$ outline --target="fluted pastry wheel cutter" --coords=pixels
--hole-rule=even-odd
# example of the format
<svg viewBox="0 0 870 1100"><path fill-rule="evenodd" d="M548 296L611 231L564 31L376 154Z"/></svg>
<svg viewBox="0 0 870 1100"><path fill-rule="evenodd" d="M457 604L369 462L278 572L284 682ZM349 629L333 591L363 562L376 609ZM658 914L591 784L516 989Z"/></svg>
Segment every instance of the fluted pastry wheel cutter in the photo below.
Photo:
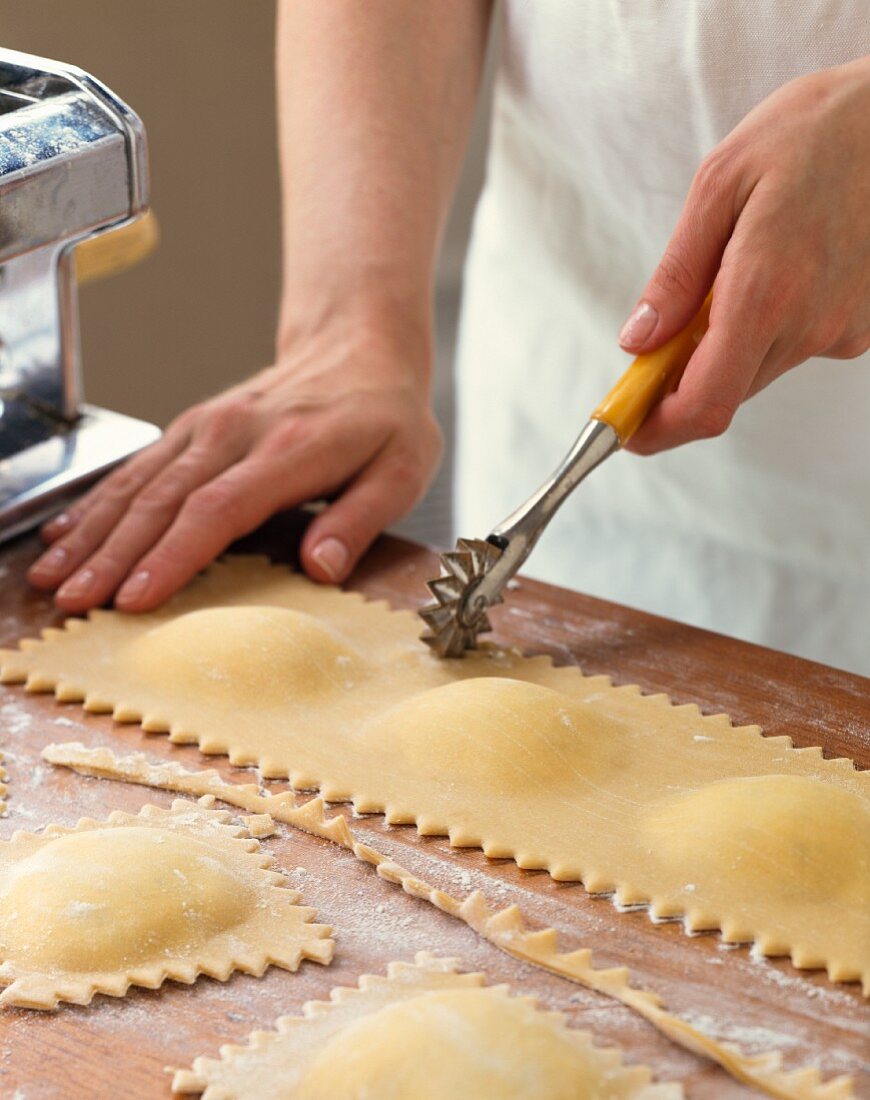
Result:
<svg viewBox="0 0 870 1100"><path fill-rule="evenodd" d="M442 575L426 584L436 601L418 612L428 627L421 637L440 657L461 657L465 651L476 647L478 635L492 630L487 613L489 607L502 602L504 588L526 560L551 519L568 496L593 469L628 442L660 400L675 387L708 326L712 293L689 325L656 351L637 357L592 414L590 420L557 470L530 498L483 539L458 539L456 549L440 555Z"/></svg>

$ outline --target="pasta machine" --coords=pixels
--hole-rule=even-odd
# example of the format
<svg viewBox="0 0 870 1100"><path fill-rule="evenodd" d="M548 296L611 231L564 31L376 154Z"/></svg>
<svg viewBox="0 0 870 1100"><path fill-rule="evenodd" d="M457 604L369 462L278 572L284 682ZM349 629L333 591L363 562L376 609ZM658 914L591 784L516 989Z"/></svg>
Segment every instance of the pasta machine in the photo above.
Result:
<svg viewBox="0 0 870 1100"><path fill-rule="evenodd" d="M84 403L78 325L77 277L95 276L123 266L152 247L155 223L147 217L148 189L147 151L143 125L137 115L105 86L78 68L7 50L0 50L0 542L38 523L60 507L65 497L160 435L152 424Z"/></svg>

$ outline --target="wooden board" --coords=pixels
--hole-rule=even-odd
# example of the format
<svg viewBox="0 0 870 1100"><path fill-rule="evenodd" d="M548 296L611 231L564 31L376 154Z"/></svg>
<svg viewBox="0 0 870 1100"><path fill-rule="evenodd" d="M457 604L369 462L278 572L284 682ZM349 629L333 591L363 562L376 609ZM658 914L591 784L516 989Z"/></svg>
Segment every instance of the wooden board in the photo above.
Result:
<svg viewBox="0 0 870 1100"><path fill-rule="evenodd" d="M311 836L284 829L265 844L324 921L335 927L337 955L330 968L306 962L295 976L273 968L262 980L236 974L225 984L201 978L192 988L169 983L159 991L135 990L122 1001L99 996L89 1008L66 1006L53 1016L14 1010L0 1011L0 1097L35 1100L119 1097L134 1099L170 1096L166 1064L185 1066L199 1053L214 1055L222 1042L241 1042L252 1028L268 1027L276 1014L297 1012L304 1000L324 998L335 984L354 984L360 972L382 972L389 958L409 958L420 948L448 954L567 1013L573 1025L591 1030L600 1044L621 1044L628 1060L649 1062L660 1079L680 1079L691 1098L736 1098L752 1094L719 1070L676 1047L630 1011L601 996L510 959L454 919L382 881L349 854ZM867 1039L865 1006L855 986L834 986L821 974L795 971L787 961L756 959L745 948L725 949L717 935L687 936L678 923L653 924L645 912L619 913L607 899L589 897L580 885L555 883L543 872L522 872L510 861L489 861L478 851L453 851L443 839L418 837L413 827L385 827L377 816L351 819L353 830L422 876L460 896L479 886L492 904L518 903L531 922L562 929L564 948L591 947L599 964L628 964L638 985L658 992L673 1011L752 1052L779 1046L789 1066L814 1061L827 1073L859 1073ZM636 682L646 691L667 691L677 702L696 701L706 712L728 711L737 722L759 721L768 734L788 734L800 745L821 744L828 754L850 756L864 767L870 759L870 681L535 582L523 581L496 617L499 640L610 675L618 682ZM197 750L81 710L15 687L0 694L0 741L9 775L9 816L0 823L0 836L55 820L70 825L83 815L101 817L114 807L135 811L146 802L168 806L172 795L80 776L39 763L39 751L50 741L79 740L201 767L204 759ZM385 538L370 553L349 586L398 606L417 607L425 598L424 580L437 572L436 556L419 547ZM0 646L61 621L48 599L26 588L23 573L37 551L36 540L26 537L0 551ZM243 543L241 549L268 553L277 560L292 560L299 527L296 517L281 517ZM250 776L217 757L207 759L231 780Z"/></svg>

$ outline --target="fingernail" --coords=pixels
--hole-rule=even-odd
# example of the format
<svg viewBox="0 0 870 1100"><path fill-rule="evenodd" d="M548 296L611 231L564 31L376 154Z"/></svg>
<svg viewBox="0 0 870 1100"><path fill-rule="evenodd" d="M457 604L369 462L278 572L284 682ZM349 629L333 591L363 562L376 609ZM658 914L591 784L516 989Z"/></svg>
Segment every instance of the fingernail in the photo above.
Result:
<svg viewBox="0 0 870 1100"><path fill-rule="evenodd" d="M69 559L69 552L65 549L61 547L56 547L45 554L35 562L30 571L31 573L41 575L52 575L60 572L67 563Z"/></svg>
<svg viewBox="0 0 870 1100"><path fill-rule="evenodd" d="M124 603L136 600L143 596L148 588L151 580L151 573L146 570L141 570L133 574L127 582L122 586L117 595L116 600L116 604Z"/></svg>
<svg viewBox="0 0 870 1100"><path fill-rule="evenodd" d="M86 596L94 587L97 579L94 570L87 568L75 574L61 586L56 595L62 599Z"/></svg>
<svg viewBox="0 0 870 1100"><path fill-rule="evenodd" d="M638 304L621 330L619 336L620 346L632 348L642 346L654 330L659 320L659 313L650 303L643 301Z"/></svg>
<svg viewBox="0 0 870 1100"><path fill-rule="evenodd" d="M312 558L316 561L333 581L337 581L342 574L349 558L349 552L343 542L334 537L327 537L317 544L311 554Z"/></svg>
<svg viewBox="0 0 870 1100"><path fill-rule="evenodd" d="M67 530L72 524L72 517L66 513L62 513L45 524L45 529L52 532L62 532Z"/></svg>

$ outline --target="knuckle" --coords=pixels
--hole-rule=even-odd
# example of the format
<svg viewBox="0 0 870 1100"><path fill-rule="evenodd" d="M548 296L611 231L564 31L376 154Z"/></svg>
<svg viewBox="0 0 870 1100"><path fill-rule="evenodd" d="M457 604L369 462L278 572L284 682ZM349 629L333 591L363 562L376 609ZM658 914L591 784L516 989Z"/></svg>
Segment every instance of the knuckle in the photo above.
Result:
<svg viewBox="0 0 870 1100"><path fill-rule="evenodd" d="M702 160L690 186L690 198L700 209L701 214L706 217L711 209L728 210L735 219L751 194L756 176L751 169L752 160L751 149L744 138L731 134Z"/></svg>
<svg viewBox="0 0 870 1100"><path fill-rule="evenodd" d="M184 511L191 516L207 518L212 524L218 518L230 526L234 514L240 502L240 495L238 489L228 483L217 480L209 483L197 489L189 495L184 506Z"/></svg>
<svg viewBox="0 0 870 1100"><path fill-rule="evenodd" d="M723 434L731 424L735 410L729 405L723 402L708 399L695 405L688 418L688 424L695 438L714 438Z"/></svg>
<svg viewBox="0 0 870 1100"><path fill-rule="evenodd" d="M99 495L103 503L114 505L124 505L137 492L141 485L142 478L135 469L125 465L111 475L100 487Z"/></svg>
<svg viewBox="0 0 870 1100"><path fill-rule="evenodd" d="M74 530L53 545L57 548L62 548L68 556L68 560L79 565L98 549L102 541L103 531L98 529L94 531L93 525L87 522L88 517L84 517L82 521Z"/></svg>
<svg viewBox="0 0 870 1100"><path fill-rule="evenodd" d="M227 455L207 446L202 440L192 442L173 464L172 468L167 472L182 492L189 492L227 470L234 464L234 454Z"/></svg>
<svg viewBox="0 0 870 1100"><path fill-rule="evenodd" d="M692 181L691 191L692 197L706 203L718 199L728 190L734 162L734 151L724 143L712 150L701 162Z"/></svg>
<svg viewBox="0 0 870 1100"><path fill-rule="evenodd" d="M797 349L804 360L817 356L823 356L829 353L833 354L835 348L838 344L840 333L827 322L820 322L812 326L798 342Z"/></svg>
<svg viewBox="0 0 870 1100"><path fill-rule="evenodd" d="M183 432L189 429L192 424L201 416L203 409L203 403L198 403L188 408L173 419L167 427L165 437Z"/></svg>
<svg viewBox="0 0 870 1100"><path fill-rule="evenodd" d="M173 478L168 478L148 486L138 495L134 506L136 510L141 512L162 514L176 510L186 494L187 487L181 479Z"/></svg>
<svg viewBox="0 0 870 1100"><path fill-rule="evenodd" d="M823 354L829 350L838 351L850 342L849 327L850 316L846 310L835 311L831 309L815 322L810 331L808 342L813 349L812 354Z"/></svg>
<svg viewBox="0 0 870 1100"><path fill-rule="evenodd" d="M260 414L258 407L258 393L224 394L203 407L197 420L192 427L192 445L209 450L250 437Z"/></svg>
<svg viewBox="0 0 870 1100"><path fill-rule="evenodd" d="M392 466L389 473L389 478L392 484L401 490L416 490L422 480L420 463L411 457L403 459L397 459Z"/></svg>
<svg viewBox="0 0 870 1100"><path fill-rule="evenodd" d="M791 267L784 267L772 281L769 276L753 271L745 291L747 299L756 303L756 307L769 324L779 326L786 318L799 312L811 292L813 276L798 265Z"/></svg>
<svg viewBox="0 0 870 1100"><path fill-rule="evenodd" d="M255 404L248 395L234 395L231 397L221 398L210 406L200 418L200 423L197 427L196 435L209 444L219 444L226 439L235 437L249 426L255 416Z"/></svg>
<svg viewBox="0 0 870 1100"><path fill-rule="evenodd" d="M822 322L814 328L808 342L814 355L824 354L828 349L833 349L837 347L840 341L841 331L838 326L835 326L828 322Z"/></svg>
<svg viewBox="0 0 870 1100"><path fill-rule="evenodd" d="M124 504L144 486L155 471L154 458L164 441L163 440L142 451L115 469L93 489L93 498L113 504Z"/></svg>
<svg viewBox="0 0 870 1100"><path fill-rule="evenodd" d="M793 351L794 366L823 354L822 349L819 348L811 337L804 337L796 342ZM836 357L832 352L828 353L830 357Z"/></svg>
<svg viewBox="0 0 870 1100"><path fill-rule="evenodd" d="M829 354L832 358L845 359L852 359L860 357L870 349L870 332L860 335L846 337L838 341Z"/></svg>
<svg viewBox="0 0 870 1100"><path fill-rule="evenodd" d="M695 289L696 280L689 266L674 248L669 248L659 263L652 280L654 285L660 290L667 294L678 293L685 294L690 293Z"/></svg>
<svg viewBox="0 0 870 1100"><path fill-rule="evenodd" d="M406 452L396 456L385 471L385 480L388 481L392 492L403 501L415 501L421 496L429 481L430 471L433 464L424 460L423 456L416 453L410 454Z"/></svg>
<svg viewBox="0 0 870 1100"><path fill-rule="evenodd" d="M304 418L296 416L288 416L283 418L270 429L264 448L270 453L281 454L294 450L308 443L312 434L309 423Z"/></svg>

